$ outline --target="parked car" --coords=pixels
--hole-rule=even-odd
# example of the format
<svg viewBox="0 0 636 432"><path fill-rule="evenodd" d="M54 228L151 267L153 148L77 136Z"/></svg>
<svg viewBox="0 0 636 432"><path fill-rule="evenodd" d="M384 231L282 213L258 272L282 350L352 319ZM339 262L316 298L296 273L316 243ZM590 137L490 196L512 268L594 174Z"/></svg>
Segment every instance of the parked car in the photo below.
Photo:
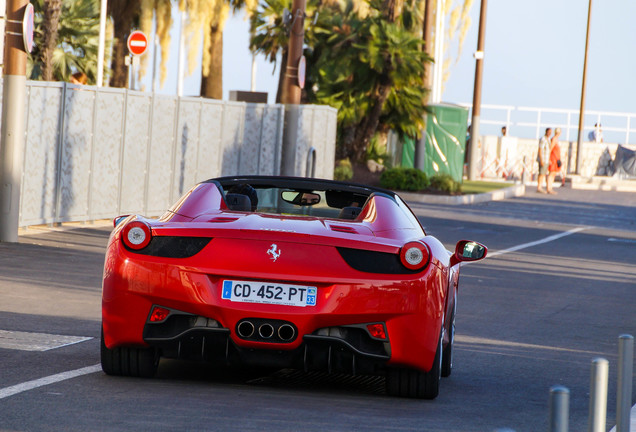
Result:
<svg viewBox="0 0 636 432"><path fill-rule="evenodd" d="M461 239L451 253L435 238L426 233L408 206L395 192L367 186L326 180L282 177L239 176L211 179L195 186L157 220L134 215L117 218L107 248L103 279L101 365L106 374L149 377L155 375L160 357L192 359L222 364L255 365L386 376L386 390L391 395L430 399L438 396L440 377L451 374L460 263L483 259L488 251L483 244Z"/></svg>

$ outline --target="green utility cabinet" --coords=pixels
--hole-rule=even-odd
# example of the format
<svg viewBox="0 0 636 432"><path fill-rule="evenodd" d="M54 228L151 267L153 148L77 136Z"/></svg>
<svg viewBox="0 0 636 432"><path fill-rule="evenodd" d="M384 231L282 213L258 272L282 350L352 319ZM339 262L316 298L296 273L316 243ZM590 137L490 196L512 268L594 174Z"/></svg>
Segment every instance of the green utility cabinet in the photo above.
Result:
<svg viewBox="0 0 636 432"><path fill-rule="evenodd" d="M425 159L423 171L429 176L446 173L451 175L454 180L461 183L463 179L463 172L466 144L468 113L468 108L451 104L442 103L428 106L430 112L427 117L426 133L421 137L425 142Z"/></svg>

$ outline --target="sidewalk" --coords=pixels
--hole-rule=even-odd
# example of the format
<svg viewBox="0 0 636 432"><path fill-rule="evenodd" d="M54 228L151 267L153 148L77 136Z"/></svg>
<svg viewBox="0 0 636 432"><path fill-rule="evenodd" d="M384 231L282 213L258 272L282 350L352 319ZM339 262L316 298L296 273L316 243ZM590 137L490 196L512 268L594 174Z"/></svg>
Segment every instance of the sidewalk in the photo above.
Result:
<svg viewBox="0 0 636 432"><path fill-rule="evenodd" d="M425 194L410 192L398 191L398 193L406 202L412 202L430 204L456 205L473 204L492 201L498 201L515 197L519 197L536 191L537 181L524 184L519 183L509 187L493 191L486 193L454 196L442 195ZM622 192L636 192L636 180L623 180L610 177L603 177L599 176L588 179L582 178L579 176L568 176L564 187L560 182L555 182L555 190L562 188L567 188L577 190L605 191Z"/></svg>

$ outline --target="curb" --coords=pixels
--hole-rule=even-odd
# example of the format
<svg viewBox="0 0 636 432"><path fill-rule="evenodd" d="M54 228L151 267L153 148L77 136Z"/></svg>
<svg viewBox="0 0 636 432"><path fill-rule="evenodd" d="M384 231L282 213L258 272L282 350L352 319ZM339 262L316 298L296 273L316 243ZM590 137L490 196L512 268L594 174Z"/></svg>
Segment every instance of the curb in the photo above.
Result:
<svg viewBox="0 0 636 432"><path fill-rule="evenodd" d="M429 194L421 194L409 192L397 192L401 198L408 202L432 204L461 205L503 200L508 198L522 196L525 194L526 185L520 184L505 188L485 193L456 196L433 195Z"/></svg>

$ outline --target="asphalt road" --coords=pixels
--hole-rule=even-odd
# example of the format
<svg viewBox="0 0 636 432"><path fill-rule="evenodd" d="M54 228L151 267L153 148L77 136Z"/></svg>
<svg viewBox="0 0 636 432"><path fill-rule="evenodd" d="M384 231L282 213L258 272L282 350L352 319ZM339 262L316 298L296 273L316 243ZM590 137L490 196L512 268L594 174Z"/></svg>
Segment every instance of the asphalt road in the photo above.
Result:
<svg viewBox="0 0 636 432"><path fill-rule="evenodd" d="M21 236L18 244L0 243L0 340L23 337L33 343L33 333L92 338L42 352L0 347L0 431L143 431L147 430L230 431L492 431L501 428L532 432L547 429L549 389L556 383L570 389L570 431L587 429L591 361L599 356L610 360L607 430L615 423L618 335L636 333L636 194L562 189L556 197L529 193L524 197L498 202L459 206L412 204L427 231L452 248L456 241L466 238L481 241L489 246L490 258L462 268L457 323L457 339L452 376L442 380L440 395L434 402L386 397L382 378L357 378L299 373L285 370L270 374L259 371L220 370L193 363L162 361L156 379L108 378L99 369L100 289L104 251L110 227L98 225L69 229L37 231ZM75 370L76 376L58 374ZM58 336L58 346L66 341ZM636 379L633 386L636 401Z"/></svg>

